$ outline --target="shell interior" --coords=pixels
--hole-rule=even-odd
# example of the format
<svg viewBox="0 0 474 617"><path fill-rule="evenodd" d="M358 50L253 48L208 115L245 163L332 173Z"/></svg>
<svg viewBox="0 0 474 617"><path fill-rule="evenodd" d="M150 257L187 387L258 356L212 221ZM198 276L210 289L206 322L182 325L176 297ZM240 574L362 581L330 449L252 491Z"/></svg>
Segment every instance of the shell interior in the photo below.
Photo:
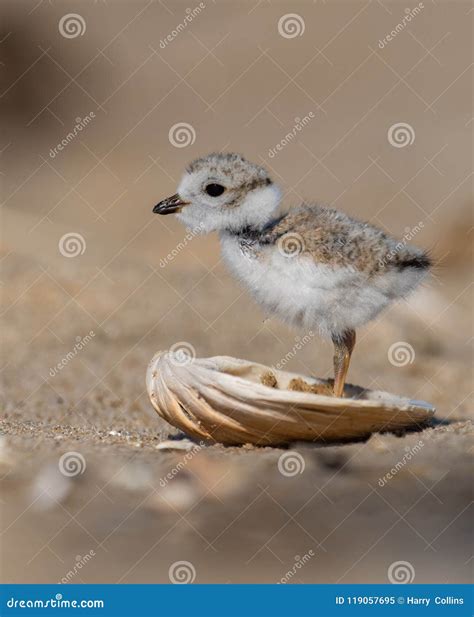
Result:
<svg viewBox="0 0 474 617"><path fill-rule="evenodd" d="M206 358L187 358L168 352L158 352L148 366L146 383L151 402L161 417L189 435L200 440L230 444L280 445L296 441L328 442L341 442L365 437L375 432L422 428L432 418L435 409L426 402L412 400L381 391L371 390L347 384L343 398L337 398L325 393L328 389L329 381L279 370L249 361L225 356ZM306 391L290 389L295 381L304 383Z"/></svg>

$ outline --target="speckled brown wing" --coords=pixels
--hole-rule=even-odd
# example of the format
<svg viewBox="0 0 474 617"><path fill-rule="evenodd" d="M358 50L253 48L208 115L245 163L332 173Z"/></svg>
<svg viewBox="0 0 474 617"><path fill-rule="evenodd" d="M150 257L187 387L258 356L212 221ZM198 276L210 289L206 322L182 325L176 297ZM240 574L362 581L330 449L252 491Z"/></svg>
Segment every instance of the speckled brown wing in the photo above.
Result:
<svg viewBox="0 0 474 617"><path fill-rule="evenodd" d="M428 256L421 250L397 240L371 224L354 219L343 213L333 209L315 205L311 206L304 205L283 216L270 231L273 241L282 243L291 234L299 235L301 247L301 255L310 256L315 262L336 267L350 267L368 275L374 275L394 269L402 270L406 267L426 269L431 265Z"/></svg>

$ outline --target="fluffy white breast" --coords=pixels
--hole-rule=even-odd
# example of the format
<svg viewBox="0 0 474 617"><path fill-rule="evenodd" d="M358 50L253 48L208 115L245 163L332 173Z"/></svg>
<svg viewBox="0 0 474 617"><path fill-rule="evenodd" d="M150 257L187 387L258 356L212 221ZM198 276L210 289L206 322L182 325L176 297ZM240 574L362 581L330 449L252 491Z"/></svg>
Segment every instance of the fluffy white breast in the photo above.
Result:
<svg viewBox="0 0 474 617"><path fill-rule="evenodd" d="M320 334L327 337L351 329L355 329L374 318L390 301L385 289L380 289L377 284L370 283L365 275L351 268L337 268L315 263L310 256L299 255L292 257L282 254L275 245L263 246L254 245L235 235L225 233L220 236L223 257L229 268L238 279L244 283L256 300L268 313L281 319L294 326L309 329L319 329Z"/></svg>

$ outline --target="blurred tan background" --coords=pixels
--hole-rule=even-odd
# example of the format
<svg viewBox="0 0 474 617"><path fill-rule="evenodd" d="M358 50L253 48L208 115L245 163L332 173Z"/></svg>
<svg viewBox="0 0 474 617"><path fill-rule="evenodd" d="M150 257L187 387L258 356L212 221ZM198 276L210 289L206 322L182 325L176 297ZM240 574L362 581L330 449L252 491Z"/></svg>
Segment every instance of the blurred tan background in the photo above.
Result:
<svg viewBox="0 0 474 617"><path fill-rule="evenodd" d="M472 561L470 521L472 454L471 300L472 186L472 3L426 0L418 5L395 1L294 2L238 1L193 3L165 1L56 2L22 0L1 3L2 143L2 432L0 457L3 582L57 582L76 568L69 582L170 582L169 567L180 560L192 563L196 582L278 582L309 549L316 554L291 578L291 582L386 582L389 565L399 560L411 563L417 582L468 582ZM182 246L185 231L173 218L152 216L152 205L174 191L184 166L195 157L217 150L237 151L268 167L283 187L286 205L315 199L377 224L397 236L413 235L412 242L431 250L438 264L425 288L361 332L348 379L355 383L430 401L438 408L436 425L419 434L374 436L368 442L328 447L297 445L306 462L303 474L288 479L278 472L279 449L228 449L216 446L199 451L171 483L159 482L182 461L184 451L160 450L159 442L175 432L154 414L143 387L146 365L154 352L183 340L194 346L199 356L226 354L275 364L296 346L298 334L265 317L223 268L216 236L198 237ZM292 356L287 368L326 377L331 372L331 346L315 339ZM82 473L68 478L58 472L58 460L66 452L79 452L86 462ZM383 489L377 481L422 438L424 447ZM414 361L398 368L389 362L388 349L399 341L412 346ZM56 367L91 330L95 335L60 368ZM297 135L273 155L269 153L293 130ZM75 565L91 550L95 556L80 568ZM310 119L300 131L293 128L307 115ZM161 261L178 246L176 257Z"/></svg>

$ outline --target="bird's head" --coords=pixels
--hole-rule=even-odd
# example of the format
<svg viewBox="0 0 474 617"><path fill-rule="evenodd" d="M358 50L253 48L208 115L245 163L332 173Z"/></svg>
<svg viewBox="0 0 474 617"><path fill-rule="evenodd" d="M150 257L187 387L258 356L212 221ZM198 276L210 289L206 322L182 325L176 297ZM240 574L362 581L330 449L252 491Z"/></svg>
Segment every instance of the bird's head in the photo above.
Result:
<svg viewBox="0 0 474 617"><path fill-rule="evenodd" d="M278 206L281 197L279 188L274 184L265 169L248 161L238 154L229 154L214 153L194 161L187 168L179 184L176 194L162 201L153 208L153 212L160 214L176 213L178 218L187 226L205 233L212 231L238 231L248 227L258 229L264 227Z"/></svg>

